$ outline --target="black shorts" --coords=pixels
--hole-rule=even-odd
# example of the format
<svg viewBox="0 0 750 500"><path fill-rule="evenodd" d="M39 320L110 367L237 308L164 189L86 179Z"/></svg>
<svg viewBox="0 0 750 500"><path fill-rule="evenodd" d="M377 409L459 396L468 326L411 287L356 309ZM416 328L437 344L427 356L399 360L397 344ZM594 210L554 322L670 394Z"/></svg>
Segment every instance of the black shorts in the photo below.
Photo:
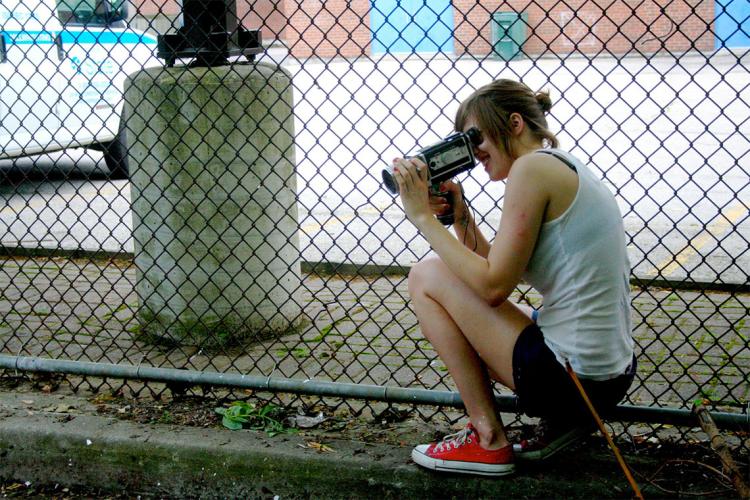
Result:
<svg viewBox="0 0 750 500"><path fill-rule="evenodd" d="M545 343L541 329L535 324L531 324L522 331L514 347L513 358L513 377L521 411L530 416L551 418L578 423L583 419L593 424L593 419L580 393L565 367L558 362L554 354ZM582 385L600 416L606 416L625 396L635 376L636 362L634 357L630 367L624 374L609 380L601 381L586 379L580 379Z"/></svg>

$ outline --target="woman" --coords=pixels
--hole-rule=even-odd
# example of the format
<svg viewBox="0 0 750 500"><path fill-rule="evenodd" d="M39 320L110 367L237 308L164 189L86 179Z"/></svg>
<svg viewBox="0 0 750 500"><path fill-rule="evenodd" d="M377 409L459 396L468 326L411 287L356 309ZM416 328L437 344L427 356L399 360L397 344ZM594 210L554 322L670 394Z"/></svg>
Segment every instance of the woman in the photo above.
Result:
<svg viewBox="0 0 750 500"><path fill-rule="evenodd" d="M414 266L409 276L409 292L423 335L429 340L448 369L463 399L470 421L465 429L434 444L416 446L411 455L417 464L433 469L488 475L505 475L514 471L514 457L534 459L548 456L591 429L591 420L579 394L565 369L569 362L600 412L610 410L624 397L634 377L635 367L630 319L629 266L621 214L611 192L575 157L558 149L558 141L548 129L545 114L552 108L548 93L534 93L523 83L502 79L480 88L459 106L454 127L461 132L477 126L483 138L474 153L492 181L506 181L500 226L491 245L480 232L463 199L461 187L450 181L444 187L455 198L455 237L433 216L448 209L445 198L429 197L426 166L417 159L394 159L394 173L406 215L431 245L438 258L427 259ZM515 391L523 412L542 417L546 435L511 446L494 406L492 378ZM538 314L507 299L522 279L542 294L543 307Z"/></svg>

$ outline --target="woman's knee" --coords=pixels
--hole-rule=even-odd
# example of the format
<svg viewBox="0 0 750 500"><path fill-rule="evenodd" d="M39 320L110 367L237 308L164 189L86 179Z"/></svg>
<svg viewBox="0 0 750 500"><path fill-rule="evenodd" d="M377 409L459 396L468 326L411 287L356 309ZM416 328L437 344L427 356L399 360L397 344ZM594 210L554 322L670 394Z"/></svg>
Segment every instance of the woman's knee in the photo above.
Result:
<svg viewBox="0 0 750 500"><path fill-rule="evenodd" d="M427 293L440 282L445 282L447 268L443 262L439 257L429 257L414 265L411 269L408 276L408 286L411 297L418 293Z"/></svg>

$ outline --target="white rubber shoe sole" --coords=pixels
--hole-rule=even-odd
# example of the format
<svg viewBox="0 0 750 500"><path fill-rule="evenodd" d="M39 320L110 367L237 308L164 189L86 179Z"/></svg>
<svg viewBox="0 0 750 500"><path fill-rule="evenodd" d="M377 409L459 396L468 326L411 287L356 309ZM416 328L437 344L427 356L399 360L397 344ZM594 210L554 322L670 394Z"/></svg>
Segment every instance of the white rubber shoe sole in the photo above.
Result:
<svg viewBox="0 0 750 500"><path fill-rule="evenodd" d="M514 464L489 464L472 462L452 461L437 459L425 455L429 445L419 445L412 450L412 460L419 465L432 470L459 473L498 477L508 475L513 473L515 468Z"/></svg>
<svg viewBox="0 0 750 500"><path fill-rule="evenodd" d="M559 452L592 433L594 429L578 428L574 428L553 441L544 448L538 450L528 451L523 451L520 444L514 444L513 449L515 457L518 461L540 461L548 458Z"/></svg>

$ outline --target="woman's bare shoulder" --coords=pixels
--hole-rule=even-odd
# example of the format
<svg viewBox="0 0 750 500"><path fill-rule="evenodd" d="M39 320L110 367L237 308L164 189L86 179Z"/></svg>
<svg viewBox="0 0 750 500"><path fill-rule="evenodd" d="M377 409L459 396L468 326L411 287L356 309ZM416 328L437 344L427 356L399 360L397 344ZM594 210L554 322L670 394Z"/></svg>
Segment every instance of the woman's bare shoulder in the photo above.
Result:
<svg viewBox="0 0 750 500"><path fill-rule="evenodd" d="M516 177L552 185L558 181L560 176L567 177L567 173L573 171L560 160L552 155L539 152L530 152L516 159L511 170L511 175Z"/></svg>
<svg viewBox="0 0 750 500"><path fill-rule="evenodd" d="M545 222L555 219L567 210L575 198L578 190L579 179L577 173L562 161L554 156L546 153L533 152L520 157L517 161L519 168L517 172L517 182L525 184L534 184L536 188L544 192L547 202L544 219ZM514 162L513 169L517 166Z"/></svg>

